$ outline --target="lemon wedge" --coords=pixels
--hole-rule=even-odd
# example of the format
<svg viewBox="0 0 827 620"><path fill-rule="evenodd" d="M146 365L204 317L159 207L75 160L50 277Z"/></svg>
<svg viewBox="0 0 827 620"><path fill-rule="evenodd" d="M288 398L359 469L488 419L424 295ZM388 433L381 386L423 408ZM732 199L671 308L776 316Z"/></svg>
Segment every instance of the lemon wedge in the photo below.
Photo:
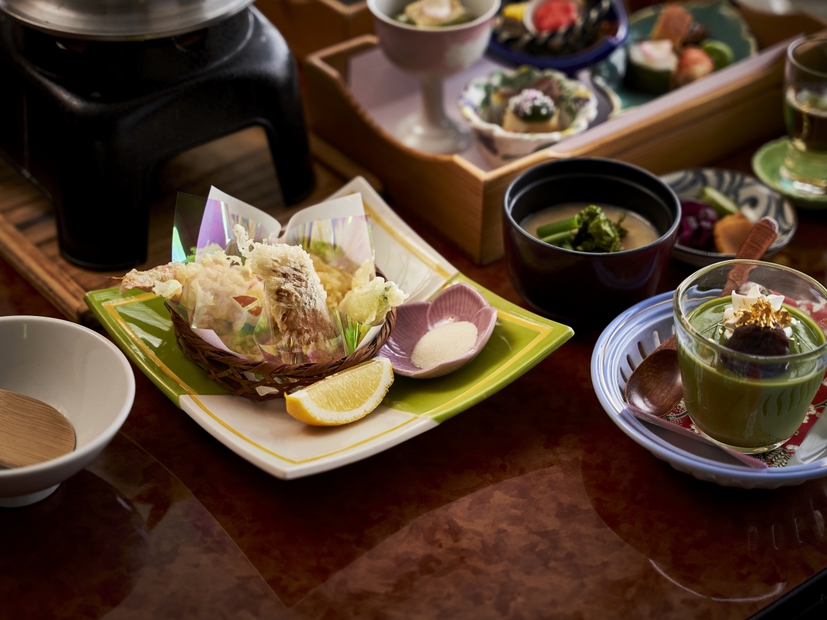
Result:
<svg viewBox="0 0 827 620"><path fill-rule="evenodd" d="M303 389L285 396L287 412L296 419L310 425L321 426L334 426L346 424L362 418L378 407L392 384L394 379L391 363L387 358L376 357L329 376Z"/></svg>

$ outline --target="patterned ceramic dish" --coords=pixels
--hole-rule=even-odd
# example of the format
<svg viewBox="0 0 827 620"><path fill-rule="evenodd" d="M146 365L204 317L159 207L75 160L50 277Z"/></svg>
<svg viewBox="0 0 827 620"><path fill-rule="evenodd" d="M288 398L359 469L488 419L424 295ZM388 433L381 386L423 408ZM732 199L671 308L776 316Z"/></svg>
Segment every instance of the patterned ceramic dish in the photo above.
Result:
<svg viewBox="0 0 827 620"><path fill-rule="evenodd" d="M398 308L397 323L391 335L378 354L390 360L395 373L414 378L422 379L440 377L455 371L477 356L488 341L496 324L497 310L489 305L483 296L473 288L463 283L457 283L445 289L430 301L404 304ZM477 334L475 343L470 349L460 355L445 359L434 365L423 369L414 364L412 357L417 343L429 332L444 325L457 322L469 322L475 326Z"/></svg>
<svg viewBox="0 0 827 620"><path fill-rule="evenodd" d="M594 93L582 82L568 78L565 74L551 69L539 70L527 65L514 70L497 70L488 75L471 81L463 92L458 103L461 111L470 124L480 150L490 164L496 167L553 145L566 138L584 132L597 116L597 99ZM559 111L561 130L547 133L519 133L505 130L501 125L508 101L507 97L515 95L527 89L536 89L551 97Z"/></svg>
<svg viewBox="0 0 827 620"><path fill-rule="evenodd" d="M771 189L753 177L733 171L709 168L680 170L661 176L662 180L670 186L680 199L695 199L706 185L714 188L733 200L748 219L754 223L763 217L770 216L778 222L779 232L777 237L763 257L768 257L778 252L790 243L796 230L798 222L797 214L793 206L779 193ZM696 249L682 245L676 241L673 255L677 259L694 266L704 266L720 261L734 258L734 254L727 254Z"/></svg>
<svg viewBox="0 0 827 620"><path fill-rule="evenodd" d="M630 89L624 84L628 44L647 38L666 3L643 8L629 16L629 31L627 39L603 61L594 65L592 72L592 80L611 101L616 115L656 99L656 95ZM757 55L758 48L757 42L751 33L748 24L737 10L726 0L713 0L704 2L689 2L682 5L696 20L707 28L709 38L724 42L733 50L735 62ZM730 68L726 66L722 71Z"/></svg>
<svg viewBox="0 0 827 620"><path fill-rule="evenodd" d="M527 3L518 1L504 2L500 12L494 21L493 32L489 46L490 53L516 66L526 64L540 68L556 69L571 75L604 59L626 40L629 31L627 14L623 0L587 0L587 10L579 21L567 28L552 32L539 33L531 32L525 21L530 18L535 6L544 0L533 0ZM526 4L522 20L505 17L513 5Z"/></svg>
<svg viewBox="0 0 827 620"><path fill-rule="evenodd" d="M827 461L819 460L802 464L788 464L790 453L794 453L823 411L827 400L827 384L822 385L802 426L788 444L768 454L773 456L770 469L756 469L745 466L717 448L643 422L630 412L624 400L624 387L634 367L661 342L672 334L674 322L672 304L674 293L670 291L640 302L621 313L606 327L597 340L591 359L591 377L598 400L614 423L629 437L658 458L667 462L675 468L696 478L721 485L748 489L759 488L772 489L800 484L804 481L827 476Z"/></svg>

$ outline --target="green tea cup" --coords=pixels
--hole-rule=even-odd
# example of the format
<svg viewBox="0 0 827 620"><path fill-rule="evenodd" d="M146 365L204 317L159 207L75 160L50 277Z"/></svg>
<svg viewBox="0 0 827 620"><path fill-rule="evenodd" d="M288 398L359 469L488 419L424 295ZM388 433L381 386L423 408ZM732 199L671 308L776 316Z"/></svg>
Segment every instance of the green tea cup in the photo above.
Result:
<svg viewBox="0 0 827 620"><path fill-rule="evenodd" d="M709 438L733 449L746 453L765 452L781 446L798 430L824 377L827 366L827 289L811 277L788 267L760 261L732 260L714 264L691 275L676 289L673 304L678 355L686 409L697 429ZM736 307L752 308L748 305L758 290L765 303L775 300L780 313L766 315L773 317L791 316L792 322L788 326L788 352L780 355L770 354L761 348L768 346L766 329L757 333L763 334L747 351L733 349L734 342L727 339L732 331L732 322L724 322L724 312L733 302L733 295L722 295L734 267L746 276L746 282L734 292L740 294L751 292L746 301L735 298ZM757 309L752 315L757 321L762 315Z"/></svg>

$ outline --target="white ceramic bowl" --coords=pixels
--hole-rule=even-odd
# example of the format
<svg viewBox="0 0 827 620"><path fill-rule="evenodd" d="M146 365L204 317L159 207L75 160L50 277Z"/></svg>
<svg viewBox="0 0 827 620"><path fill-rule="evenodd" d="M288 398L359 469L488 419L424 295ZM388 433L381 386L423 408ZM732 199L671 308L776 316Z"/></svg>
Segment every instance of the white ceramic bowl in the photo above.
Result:
<svg viewBox="0 0 827 620"><path fill-rule="evenodd" d="M41 500L49 495L64 481L82 469L99 454L119 430L131 409L135 392L135 380L129 363L119 348L99 334L83 326L60 319L30 316L0 317L0 340L3 344L3 354L0 358L0 388L36 398L54 407L66 416L73 426L76 434L76 447L74 451L61 457L35 465L11 469L0 469L0 507L24 506Z"/></svg>
<svg viewBox="0 0 827 620"><path fill-rule="evenodd" d="M479 292L467 284L459 283L448 287L428 302L412 302L398 307L397 321L393 331L378 354L390 360L395 373L409 377L423 379L440 377L455 371L477 356L487 343L496 324L497 310L491 306ZM471 349L459 356L444 360L433 366L422 369L416 366L411 359L415 346L426 333L444 324L459 321L466 321L474 324L477 329L477 338Z"/></svg>
<svg viewBox="0 0 827 620"><path fill-rule="evenodd" d="M470 125L479 149L490 165L497 167L553 145L566 138L584 132L597 117L598 107L596 95L582 82L568 78L564 73L550 69L541 70L526 65L515 70L501 69L471 81L461 95L458 104L463 115ZM557 97L552 97L564 120L564 128L559 131L544 133L521 133L506 131L500 124L507 102L497 100L496 93L512 89L520 91L526 88L537 88L545 93L549 82L553 83Z"/></svg>

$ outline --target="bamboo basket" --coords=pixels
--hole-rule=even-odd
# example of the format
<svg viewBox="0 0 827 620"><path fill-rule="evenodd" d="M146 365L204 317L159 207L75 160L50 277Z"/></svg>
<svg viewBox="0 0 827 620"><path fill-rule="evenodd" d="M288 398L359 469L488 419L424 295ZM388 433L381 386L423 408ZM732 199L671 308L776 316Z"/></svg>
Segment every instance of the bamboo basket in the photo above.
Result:
<svg viewBox="0 0 827 620"><path fill-rule="evenodd" d="M379 332L372 341L345 357L321 363L285 364L275 364L268 362L257 362L242 358L210 345L193 331L187 320L167 304L175 332L177 345L185 357L197 365L213 381L230 392L234 396L239 396L260 402L282 397L288 393L307 386L335 373L354 366L375 356L387 340L393 329L398 314L395 307L389 311ZM259 393L258 388L269 388L265 393Z"/></svg>

